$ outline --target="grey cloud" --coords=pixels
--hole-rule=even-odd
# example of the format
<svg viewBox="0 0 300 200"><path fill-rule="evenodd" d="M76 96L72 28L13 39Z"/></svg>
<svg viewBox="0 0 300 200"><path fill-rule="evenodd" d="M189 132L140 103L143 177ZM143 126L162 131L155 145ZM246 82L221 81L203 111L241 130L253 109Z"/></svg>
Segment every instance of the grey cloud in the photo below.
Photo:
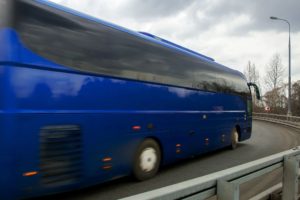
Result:
<svg viewBox="0 0 300 200"><path fill-rule="evenodd" d="M178 13L183 11L196 0L175 0L177 1L169 0L142 0L144 1L138 0L132 0L123 6L120 10L126 17L133 17L138 19L136 20L152 20L163 17L166 17L178 14Z"/></svg>
<svg viewBox="0 0 300 200"><path fill-rule="evenodd" d="M300 0L284 0L286 1L278 0L254 0L250 1L226 0L219 0L218 4L207 11L205 15L209 16L210 21L217 22L223 19L223 22L230 23L229 19L227 22L225 18L237 16L244 14L249 16L251 20L250 24L242 26L236 30L232 30L232 32L239 33L244 33L250 31L271 30L286 31L287 27L282 23L282 25L278 24L273 24L277 22L270 20L270 16L275 16L287 19L291 22L292 26L292 31L296 32L300 31Z"/></svg>
<svg viewBox="0 0 300 200"><path fill-rule="evenodd" d="M115 8L114 3L107 0L87 0L82 2L76 1L79 9L87 11L88 9L93 13L97 13L101 17L101 13L119 18L133 19L138 22L151 22L156 23L157 20L161 20L166 17L175 17L180 13L184 12L187 16L186 19L195 26L185 32L199 30L203 31L208 30L218 24L230 24L233 18L243 15L247 15L252 21L248 24L242 24L234 30L230 30L230 33L235 34L244 34L251 31L260 31L271 30L286 31L287 27L284 23L277 22L268 18L271 16L275 16L288 19L292 25L292 31L296 32L300 31L300 0L213 0L142 0L126 0L120 1L122 6ZM70 5L75 4L73 0L60 0L61 4ZM202 18L197 15L200 11Z"/></svg>
<svg viewBox="0 0 300 200"><path fill-rule="evenodd" d="M241 35L246 34L252 31L267 31L265 30L287 31L287 25L282 22L270 20L270 16L275 16L287 19L291 22L293 32L300 32L300 0L284 0L286 1L278 0L247 0L217 0L213 1L209 0L193 1L194 0L185 1L179 0L170 2L170 0L160 2L157 0L149 0L145 1L133 0L132 4L128 5L127 10L131 10L133 12L129 16L138 18L137 20L143 19L152 20L154 21L160 18L174 16L178 15L181 12L185 12L187 16L187 20L194 25L189 27L182 36L192 36L196 32L209 30L219 24L226 24L230 25L233 19L243 15L249 16L250 22L246 24L241 24L233 30L228 30L228 34L237 35ZM201 18L196 14L200 12L203 18Z"/></svg>
<svg viewBox="0 0 300 200"><path fill-rule="evenodd" d="M262 29L271 29L285 31L287 27L283 25L275 24L273 23L279 23L275 21L270 22L269 16L274 16L282 18L289 20L292 26L292 31L296 32L300 31L300 1L298 0L284 0L286 1L278 0L266 0L264 1L258 1L260 2L255 4L255 10L252 11L252 15L256 22L257 26L257 28Z"/></svg>

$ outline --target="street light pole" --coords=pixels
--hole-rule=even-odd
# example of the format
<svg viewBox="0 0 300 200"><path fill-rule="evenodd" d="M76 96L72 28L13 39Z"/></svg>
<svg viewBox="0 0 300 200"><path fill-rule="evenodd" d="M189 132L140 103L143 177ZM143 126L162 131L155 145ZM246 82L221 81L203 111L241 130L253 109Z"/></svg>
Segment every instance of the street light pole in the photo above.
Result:
<svg viewBox="0 0 300 200"><path fill-rule="evenodd" d="M289 43L288 47L289 51L289 67L288 84L288 110L287 114L288 116L292 116L291 107L291 28L290 24L288 20L276 17L271 16L270 19L275 20L279 20L283 21L287 23L289 27Z"/></svg>

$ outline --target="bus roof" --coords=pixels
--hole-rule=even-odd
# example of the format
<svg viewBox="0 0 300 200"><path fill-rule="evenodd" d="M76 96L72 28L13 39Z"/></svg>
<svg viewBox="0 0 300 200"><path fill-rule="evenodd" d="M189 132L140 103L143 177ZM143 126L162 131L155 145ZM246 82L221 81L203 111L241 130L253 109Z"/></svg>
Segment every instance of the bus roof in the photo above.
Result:
<svg viewBox="0 0 300 200"><path fill-rule="evenodd" d="M158 40L167 44L169 44L173 46L181 49L185 51L187 51L194 54L198 56L204 57L204 58L209 60L214 61L214 59L210 57L204 55L189 49L181 46L172 42L157 36L149 33L143 32L139 32L142 34L146 35L150 37Z"/></svg>

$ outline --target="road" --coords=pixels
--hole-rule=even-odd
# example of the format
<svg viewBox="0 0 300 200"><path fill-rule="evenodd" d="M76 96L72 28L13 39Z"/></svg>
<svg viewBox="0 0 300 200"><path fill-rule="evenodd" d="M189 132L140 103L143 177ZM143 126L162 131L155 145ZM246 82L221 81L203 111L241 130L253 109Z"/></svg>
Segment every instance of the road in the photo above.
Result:
<svg viewBox="0 0 300 200"><path fill-rule="evenodd" d="M156 177L150 180L142 182L136 182L129 177L124 178L114 181L89 188L49 197L42 199L47 200L53 199L60 200L95 200L106 199L104 200L117 199L129 196L151 190L159 188L180 182L205 175L225 169L248 162L295 147L296 146L300 145L300 131L293 129L266 122L254 121L253 128L253 135L251 139L239 144L239 147L235 151L225 149L212 153L183 161L179 163L169 166L163 168Z"/></svg>

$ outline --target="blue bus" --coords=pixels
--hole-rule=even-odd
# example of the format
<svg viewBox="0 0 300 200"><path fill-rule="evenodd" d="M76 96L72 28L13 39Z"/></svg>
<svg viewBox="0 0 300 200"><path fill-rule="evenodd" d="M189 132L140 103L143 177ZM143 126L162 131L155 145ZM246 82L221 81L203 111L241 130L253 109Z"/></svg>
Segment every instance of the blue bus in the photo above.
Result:
<svg viewBox="0 0 300 200"><path fill-rule="evenodd" d="M131 174L139 180L145 180L154 176L161 166L169 164L185 158L226 147L236 148L237 143L250 138L252 126L252 103L250 87L242 73L216 63L213 59L148 33L135 32L43 0L0 0L0 124L0 189L0 199L15 199L35 197L86 187Z"/></svg>

